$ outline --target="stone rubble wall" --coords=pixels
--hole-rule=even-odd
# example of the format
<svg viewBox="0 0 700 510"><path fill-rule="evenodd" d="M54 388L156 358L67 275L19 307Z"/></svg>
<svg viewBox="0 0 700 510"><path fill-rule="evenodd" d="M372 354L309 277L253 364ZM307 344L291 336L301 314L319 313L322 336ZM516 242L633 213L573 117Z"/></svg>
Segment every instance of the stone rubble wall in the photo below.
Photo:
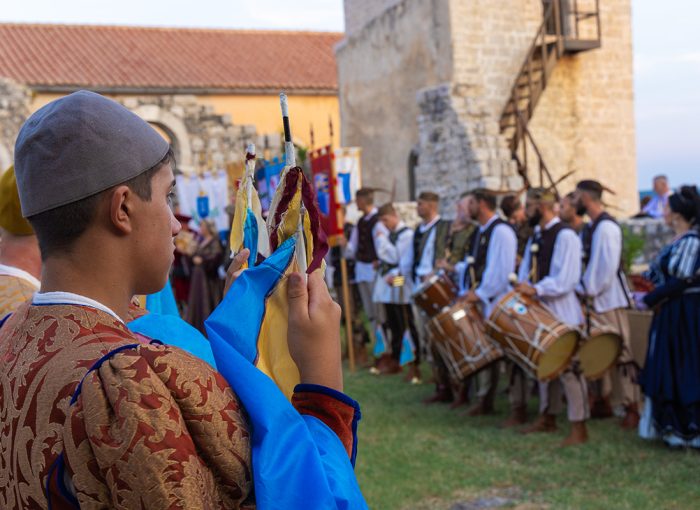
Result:
<svg viewBox="0 0 700 510"><path fill-rule="evenodd" d="M17 135L21 126L30 114L30 107L32 96L31 90L8 79L0 78L0 173L4 172L12 163L14 159L14 147Z"/></svg>

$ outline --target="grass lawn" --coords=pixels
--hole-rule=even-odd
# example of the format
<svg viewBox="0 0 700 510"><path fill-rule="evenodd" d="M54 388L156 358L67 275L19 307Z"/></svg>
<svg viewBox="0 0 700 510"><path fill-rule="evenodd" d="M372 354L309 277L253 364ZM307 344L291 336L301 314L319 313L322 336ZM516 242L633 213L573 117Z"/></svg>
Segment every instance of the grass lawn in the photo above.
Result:
<svg viewBox="0 0 700 510"><path fill-rule="evenodd" d="M433 392L432 384L412 386L397 376L372 376L365 370L352 374L346 371L346 392L361 403L363 415L359 430L358 478L370 508L377 510L412 509L448 509L456 502L509 491L519 494L516 508L589 509L700 509L700 453L689 451L669 451L660 444L641 441L634 432L624 432L618 428L616 419L589 422L590 443L562 450L556 447L569 430L564 415L557 418L561 430L555 434L522 436L511 430L500 430L496 427L505 417L508 401L501 395L497 404L498 415L471 419L460 414L462 409L453 412L444 404L422 405L421 400ZM536 404L534 398L530 404L533 416ZM427 375L429 370L424 365L422 374Z"/></svg>

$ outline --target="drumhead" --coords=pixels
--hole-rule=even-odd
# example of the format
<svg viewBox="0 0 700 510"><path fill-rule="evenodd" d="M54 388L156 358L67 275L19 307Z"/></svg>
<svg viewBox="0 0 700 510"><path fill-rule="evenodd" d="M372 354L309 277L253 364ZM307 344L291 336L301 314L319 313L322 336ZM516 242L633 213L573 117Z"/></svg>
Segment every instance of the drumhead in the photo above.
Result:
<svg viewBox="0 0 700 510"><path fill-rule="evenodd" d="M537 379L545 381L553 379L562 373L566 368L574 354L579 340L579 334L575 331L568 331L558 338L540 357L537 368Z"/></svg>
<svg viewBox="0 0 700 510"><path fill-rule="evenodd" d="M606 371L615 363L621 351L622 342L620 336L615 333L604 333L590 338L584 342L579 351L579 357L582 371L585 377L590 380L596 380L603 376Z"/></svg>

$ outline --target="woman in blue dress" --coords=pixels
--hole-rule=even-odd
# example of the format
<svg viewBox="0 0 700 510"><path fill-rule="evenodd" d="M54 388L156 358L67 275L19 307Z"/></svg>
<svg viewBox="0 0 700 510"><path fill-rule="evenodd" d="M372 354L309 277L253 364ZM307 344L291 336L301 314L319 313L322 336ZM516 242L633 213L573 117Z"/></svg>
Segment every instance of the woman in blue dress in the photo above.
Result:
<svg viewBox="0 0 700 510"><path fill-rule="evenodd" d="M655 289L643 297L644 304L655 311L650 333L649 344L645 366L641 374L640 382L645 398L645 406L639 429L640 436L649 439L662 439L668 446L700 448L700 235L697 228L700 223L700 197L695 186L684 186L681 191L671 196L666 207L665 220L677 235L672 243L664 248L651 266L647 276L655 285Z"/></svg>

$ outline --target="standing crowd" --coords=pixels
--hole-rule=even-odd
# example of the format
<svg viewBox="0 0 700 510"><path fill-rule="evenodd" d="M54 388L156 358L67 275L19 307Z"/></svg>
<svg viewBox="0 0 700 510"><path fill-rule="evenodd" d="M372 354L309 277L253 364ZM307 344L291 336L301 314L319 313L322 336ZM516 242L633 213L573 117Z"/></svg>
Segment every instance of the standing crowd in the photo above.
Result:
<svg viewBox="0 0 700 510"><path fill-rule="evenodd" d="M671 194L664 176L655 179L656 196L645 205L644 216L663 217L676 236L651 265L642 291L633 292L623 266L623 229L603 204L606 190L598 181L582 180L573 191L559 199L550 189L530 188L524 200L482 189L466 192L456 204L455 219L450 222L439 215L440 196L423 191L417 200L418 227L408 228L391 203L376 208L372 189L360 189L355 199L362 216L350 234L343 255L355 263L354 283L369 326L369 336L357 319L354 328L354 349L364 358L366 343L386 338L386 352L375 350L377 357L369 370L378 375L404 372L406 381L416 384L423 380L419 362L429 361L436 390L424 403L450 402L452 408L471 403L467 416L493 414L499 379L505 378L510 409L502 427L521 427L520 433L545 433L557 430L556 416L565 409L571 430L562 447L588 441L587 419L619 416L622 429L639 430L642 437L659 438L674 446L700 446L700 198L694 186L686 186ZM654 310L644 369L634 359L628 310ZM538 417L528 424L527 403L533 393L539 397ZM410 338L414 356L406 357L406 337ZM499 329L510 320L515 333ZM516 341L520 334L529 345L524 348Z"/></svg>

